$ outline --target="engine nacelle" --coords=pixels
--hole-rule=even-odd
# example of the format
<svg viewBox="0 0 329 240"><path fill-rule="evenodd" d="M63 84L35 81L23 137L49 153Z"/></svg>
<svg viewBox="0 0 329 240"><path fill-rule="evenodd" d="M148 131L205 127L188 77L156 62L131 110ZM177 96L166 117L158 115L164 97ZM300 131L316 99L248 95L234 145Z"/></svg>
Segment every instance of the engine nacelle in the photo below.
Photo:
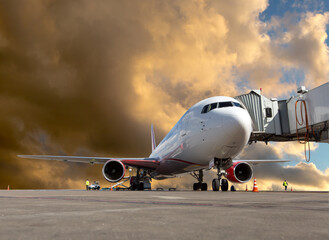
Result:
<svg viewBox="0 0 329 240"><path fill-rule="evenodd" d="M229 181L237 183L243 183L247 182L251 179L253 175L253 171L251 167L248 163L244 162L236 162L229 168L226 171L227 174L226 177Z"/></svg>
<svg viewBox="0 0 329 240"><path fill-rule="evenodd" d="M125 175L125 168L124 164L117 160L108 160L104 165L102 170L104 178L108 181L111 182L117 182L121 180Z"/></svg>

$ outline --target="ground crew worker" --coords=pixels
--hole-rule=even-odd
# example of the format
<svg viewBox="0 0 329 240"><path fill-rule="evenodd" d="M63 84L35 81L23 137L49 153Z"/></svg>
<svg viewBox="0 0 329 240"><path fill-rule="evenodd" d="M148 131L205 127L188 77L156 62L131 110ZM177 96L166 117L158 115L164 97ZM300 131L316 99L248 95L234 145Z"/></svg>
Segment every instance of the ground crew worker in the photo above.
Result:
<svg viewBox="0 0 329 240"><path fill-rule="evenodd" d="M89 180L87 178L86 183L86 190L89 190Z"/></svg>
<svg viewBox="0 0 329 240"><path fill-rule="evenodd" d="M287 189L288 184L286 180L284 180L283 185L285 188L285 192Z"/></svg>

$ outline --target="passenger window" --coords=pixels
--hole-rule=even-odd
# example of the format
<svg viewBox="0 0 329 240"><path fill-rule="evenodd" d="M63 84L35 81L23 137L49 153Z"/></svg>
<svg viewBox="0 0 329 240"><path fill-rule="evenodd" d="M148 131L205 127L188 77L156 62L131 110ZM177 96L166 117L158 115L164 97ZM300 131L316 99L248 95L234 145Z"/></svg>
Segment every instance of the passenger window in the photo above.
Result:
<svg viewBox="0 0 329 240"><path fill-rule="evenodd" d="M219 102L219 108L228 107L232 107L233 106L232 102Z"/></svg>

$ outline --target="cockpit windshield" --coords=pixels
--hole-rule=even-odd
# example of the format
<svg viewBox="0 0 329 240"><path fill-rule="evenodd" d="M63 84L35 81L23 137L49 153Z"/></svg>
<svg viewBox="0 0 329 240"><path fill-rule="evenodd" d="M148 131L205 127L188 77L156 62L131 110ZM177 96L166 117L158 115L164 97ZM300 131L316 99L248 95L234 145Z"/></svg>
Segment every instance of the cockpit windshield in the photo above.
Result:
<svg viewBox="0 0 329 240"><path fill-rule="evenodd" d="M208 112L212 110L217 108L232 107L239 107L243 109L245 108L239 103L237 102L216 102L218 103L213 103L205 105L202 109L201 113L203 114Z"/></svg>

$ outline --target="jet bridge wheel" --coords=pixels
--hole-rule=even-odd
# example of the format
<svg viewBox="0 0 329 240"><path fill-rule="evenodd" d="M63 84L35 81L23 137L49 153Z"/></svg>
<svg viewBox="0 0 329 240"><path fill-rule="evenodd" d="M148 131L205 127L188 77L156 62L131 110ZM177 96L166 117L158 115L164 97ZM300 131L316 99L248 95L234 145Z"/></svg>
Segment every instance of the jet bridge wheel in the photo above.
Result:
<svg viewBox="0 0 329 240"><path fill-rule="evenodd" d="M222 179L221 182L221 190L224 191L228 191L228 181L226 179Z"/></svg>

